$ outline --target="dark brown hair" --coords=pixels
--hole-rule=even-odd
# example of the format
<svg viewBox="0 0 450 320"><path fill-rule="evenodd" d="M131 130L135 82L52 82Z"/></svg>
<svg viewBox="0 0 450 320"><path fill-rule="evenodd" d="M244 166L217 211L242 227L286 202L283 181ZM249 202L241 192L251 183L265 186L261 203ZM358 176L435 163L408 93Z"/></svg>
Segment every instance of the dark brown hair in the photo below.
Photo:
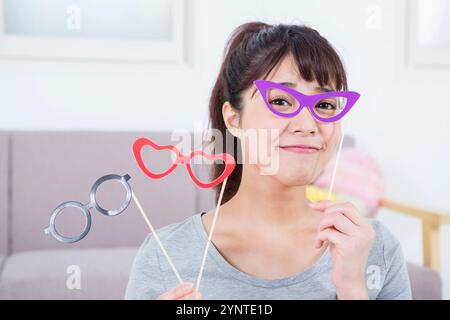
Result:
<svg viewBox="0 0 450 320"><path fill-rule="evenodd" d="M212 129L219 129L224 140L216 143L226 147L225 151L234 155L237 164L234 171L228 178L221 204L225 203L235 195L239 187L242 174L242 161L236 157L240 155L240 141L229 133L225 124L222 113L223 104L228 101L235 110L242 111L241 93L250 86L256 79L265 79L274 67L288 54L292 54L298 67L299 74L307 81L317 81L320 86L328 85L337 90L347 90L347 81L344 67L337 53L327 40L315 30L309 27L301 25L288 25L284 24L272 25L260 22L251 22L242 25L235 29L228 41L224 51L224 58L209 101L209 124ZM224 164L214 164L211 171L212 178L216 178L223 172ZM217 203L220 192L221 183L215 187ZM232 141L232 146L227 145L226 141Z"/></svg>

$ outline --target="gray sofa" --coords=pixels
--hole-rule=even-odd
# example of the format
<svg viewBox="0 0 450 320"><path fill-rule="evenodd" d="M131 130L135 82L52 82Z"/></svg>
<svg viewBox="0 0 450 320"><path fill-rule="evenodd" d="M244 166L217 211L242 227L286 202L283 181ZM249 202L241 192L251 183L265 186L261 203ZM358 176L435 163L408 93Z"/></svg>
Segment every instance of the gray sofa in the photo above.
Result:
<svg viewBox="0 0 450 320"><path fill-rule="evenodd" d="M89 191L94 181L105 174L114 173L122 175L128 173L131 177L130 184L156 228L176 222L198 212L211 209L214 205L212 191L198 188L190 180L185 168L179 167L167 177L157 181L148 179L139 171L131 151L131 146L136 137L147 136L162 144L171 142L169 133L165 132L0 132L0 299L122 299L134 255L148 232L147 227L133 202L123 214L113 217L105 217L93 209L91 231L83 241L64 245L42 231L48 226L51 211L64 200L76 200L86 204L89 200ZM415 299L441 299L441 279L436 272L416 265L408 264ZM66 282L69 277L68 268L73 265L78 266L81 273L81 289L67 289ZM108 196L104 196L101 203L106 207L121 197L120 188L114 188ZM73 234L81 227L79 222L64 226L64 231ZM161 153L161 159L155 160L156 167L164 165L166 154ZM203 166L196 166L200 174L205 174Z"/></svg>

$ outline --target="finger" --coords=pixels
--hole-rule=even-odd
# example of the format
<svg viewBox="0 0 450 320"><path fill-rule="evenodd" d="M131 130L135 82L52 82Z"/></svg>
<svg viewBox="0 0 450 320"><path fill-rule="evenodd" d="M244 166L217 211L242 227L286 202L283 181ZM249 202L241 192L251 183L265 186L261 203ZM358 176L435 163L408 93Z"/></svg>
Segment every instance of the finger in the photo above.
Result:
<svg viewBox="0 0 450 320"><path fill-rule="evenodd" d="M321 200L316 202L310 203L308 203L309 206L315 210L319 210L322 211L330 206L331 206L336 203L330 200Z"/></svg>
<svg viewBox="0 0 450 320"><path fill-rule="evenodd" d="M342 245L345 241L347 241L348 236L340 232L333 228L328 228L318 233L317 237L316 235L315 246L316 248L320 248L319 244L324 241L328 241L338 246Z"/></svg>
<svg viewBox="0 0 450 320"><path fill-rule="evenodd" d="M197 300L202 300L203 298L203 296L200 292L196 291L195 292L194 299Z"/></svg>
<svg viewBox="0 0 450 320"><path fill-rule="evenodd" d="M324 243L324 241L320 240L315 240L315 245L314 243L315 248L321 248Z"/></svg>
<svg viewBox="0 0 450 320"><path fill-rule="evenodd" d="M180 284L176 287L160 295L157 299L160 300L173 300L178 299L192 292L193 290L193 284L191 283L184 283Z"/></svg>
<svg viewBox="0 0 450 320"><path fill-rule="evenodd" d="M356 226L353 222L342 213L340 212L330 212L332 213L325 214L320 223L318 228L319 232L327 228L332 227L345 234L350 236L355 235L357 231Z"/></svg>
<svg viewBox="0 0 450 320"><path fill-rule="evenodd" d="M354 223L354 224L359 226L364 225L367 223L365 219L360 215L358 211L354 206L354 205L349 202L345 202L343 203L338 203L325 209L324 212L326 214L333 212L340 212L343 214Z"/></svg>
<svg viewBox="0 0 450 320"><path fill-rule="evenodd" d="M202 298L202 296L200 292L195 290L190 293L179 299L177 300L201 300Z"/></svg>

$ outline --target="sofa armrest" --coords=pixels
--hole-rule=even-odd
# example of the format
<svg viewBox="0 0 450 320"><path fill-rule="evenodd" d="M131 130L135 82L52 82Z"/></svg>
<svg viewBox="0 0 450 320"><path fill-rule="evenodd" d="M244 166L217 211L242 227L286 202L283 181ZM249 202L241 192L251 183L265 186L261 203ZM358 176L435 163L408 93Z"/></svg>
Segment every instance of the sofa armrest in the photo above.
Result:
<svg viewBox="0 0 450 320"><path fill-rule="evenodd" d="M379 203L380 207L408 216L420 219L422 224L422 231L423 253L424 265L433 269L439 272L440 270L440 226L446 224L450 224L450 213L444 213L416 207L408 204L402 203L385 198L382 198Z"/></svg>
<svg viewBox="0 0 450 320"><path fill-rule="evenodd" d="M408 262L407 267L410 279L412 292L412 296L414 300L438 300L442 299L442 281L439 273L432 269Z"/></svg>

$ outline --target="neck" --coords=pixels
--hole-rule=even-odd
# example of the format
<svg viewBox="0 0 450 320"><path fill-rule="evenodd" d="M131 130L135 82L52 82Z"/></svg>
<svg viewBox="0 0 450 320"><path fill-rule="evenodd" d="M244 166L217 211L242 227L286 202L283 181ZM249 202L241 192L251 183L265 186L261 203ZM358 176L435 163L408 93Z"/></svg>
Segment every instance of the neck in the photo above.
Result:
<svg viewBox="0 0 450 320"><path fill-rule="evenodd" d="M234 216L233 219L242 223L248 222L252 224L273 224L290 226L300 223L305 226L311 215L311 210L308 205L309 202L306 197L306 186L287 186L282 184L271 175L261 175L257 166L253 165L244 165L243 167L241 183L236 194L225 206L230 208L229 212Z"/></svg>

